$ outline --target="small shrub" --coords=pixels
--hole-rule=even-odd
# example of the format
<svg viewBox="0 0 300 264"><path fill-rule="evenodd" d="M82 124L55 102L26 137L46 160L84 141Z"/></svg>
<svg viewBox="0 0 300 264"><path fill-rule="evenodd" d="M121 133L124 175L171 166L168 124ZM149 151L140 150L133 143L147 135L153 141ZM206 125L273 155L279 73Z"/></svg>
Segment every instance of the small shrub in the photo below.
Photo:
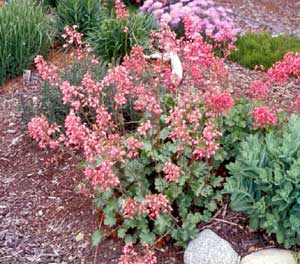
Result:
<svg viewBox="0 0 300 264"><path fill-rule="evenodd" d="M96 25L100 23L101 17L101 4L99 0L58 0L56 13L57 15L57 29L59 37L64 31L65 26L70 25L78 25L78 31L82 33L86 36L89 31L93 29Z"/></svg>
<svg viewBox="0 0 300 264"><path fill-rule="evenodd" d="M167 28L162 28L151 35L151 43L162 53L177 52L185 72L181 81L163 60L151 61L146 60L141 46L133 46L129 55L124 57L122 63L108 70L104 78L96 81L88 70L77 84L71 84L69 79L61 78L53 68L45 63L40 57L36 60L38 70L42 77L58 87L61 91L63 104L71 109L65 118L63 126L48 122L45 115L33 118L28 125L30 136L37 141L42 148L50 147L55 149L59 146L78 153L84 160L85 181L78 186L82 194L94 197L95 204L103 213L103 223L117 232L118 237L125 240L126 244L123 255L119 260L138 258L138 263L157 263L151 250L162 239L173 239L178 245L183 246L192 238L196 236L198 223L210 221L222 198L221 192L225 174L224 165L236 158L240 158L237 146L240 141L245 142L251 133L259 140L279 122L277 116L269 109L249 100L240 100L235 107L233 98L220 88L226 85L228 76L223 59L215 56L213 46L204 41L198 33L187 39L176 40L176 34ZM270 167L283 157L296 154L288 148L288 152L270 155ZM148 245L141 251L150 257L140 256L132 249L132 243L140 242ZM94 245L110 234L98 229L92 237ZM77 32L67 29L72 39ZM265 149L259 149L257 156L261 155ZM269 157L265 153L262 164ZM275 139L271 146L276 146L277 142ZM82 57L82 49L78 54ZM251 154L251 149L245 154Z"/></svg>
<svg viewBox="0 0 300 264"><path fill-rule="evenodd" d="M244 212L250 217L250 227L254 229L264 228L270 235L274 234L278 242L283 244L287 248L300 244L300 222L299 213L300 187L300 179L299 175L300 167L300 117L294 114L288 119L288 123L284 124L273 131L266 133L266 135L258 135L250 136L241 143L239 147L239 153L236 157L236 161L228 165L227 167L231 175L225 185L225 192L231 193L231 206L233 210Z"/></svg>
<svg viewBox="0 0 300 264"><path fill-rule="evenodd" d="M123 62L110 70L102 80L96 82L87 71L80 83L73 85L67 79L59 77L56 72L39 57L36 61L38 70L43 78L57 85L61 91L63 104L71 108L62 127L54 123L49 123L44 115L32 119L28 126L31 137L37 140L41 147L55 148L59 145L70 150L81 150L85 160L85 184L80 184L80 190L86 194L92 193L96 205L105 215L104 224L116 228L119 237L125 240L127 244L141 242L152 246L164 237L172 238L179 245L183 246L192 238L196 236L198 223L210 220L222 198L220 191L223 178L216 174L214 155L220 160L223 156L216 153L221 149L220 143L219 120L233 108L233 100L229 94L212 91L204 96L201 91L210 89L207 79L217 82L226 76L223 60L214 56L212 46L206 43L197 35L193 41L178 42L174 33L165 28L153 34L151 42L168 51L176 49L186 70L185 81L178 83L170 71L169 65L159 60L155 63L146 60L142 48L134 45L129 56L125 56ZM102 234L99 229L93 236L94 243L99 242L102 237L110 234Z"/></svg>
<svg viewBox="0 0 300 264"><path fill-rule="evenodd" d="M91 45L94 53L102 58L103 60L111 62L112 61L120 61L125 55L130 53L131 48L135 45L140 45L146 49L148 48L150 31L158 29L158 26L151 15L144 15L140 14L132 13L128 19L121 19L113 17L102 20L89 34L88 41ZM125 30L127 27L128 31L126 33Z"/></svg>
<svg viewBox="0 0 300 264"><path fill-rule="evenodd" d="M300 39L285 35L273 37L268 33L261 34L255 33L246 33L245 35L238 37L236 44L237 50L232 52L229 58L234 61L250 69L254 69L256 65L258 66L262 65L266 70L268 69L276 62L283 59L283 57L288 51L299 52L300 50Z"/></svg>
<svg viewBox="0 0 300 264"><path fill-rule="evenodd" d="M47 51L50 45L50 29L47 17L43 12L43 8L35 3L34 0L12 0L7 4L5 8L0 8L0 84L3 83L6 79L14 77L22 73L24 69L30 67L36 54L46 54Z"/></svg>
<svg viewBox="0 0 300 264"><path fill-rule="evenodd" d="M64 122L70 110L70 106L63 103L63 96L62 92L57 83L55 83L45 80L42 84L40 92L37 98L28 98L27 100L23 99L21 101L22 119L25 124L28 124L32 117L43 114L47 119L50 123L55 123L62 127L64 126ZM107 66L103 63L91 63L91 57L84 57L81 61L76 58L73 58L71 65L67 65L62 69L57 69L58 74L60 79L67 81L72 85L76 86L81 85L85 73L88 72L90 73L94 80L99 80L103 78L107 70Z"/></svg>

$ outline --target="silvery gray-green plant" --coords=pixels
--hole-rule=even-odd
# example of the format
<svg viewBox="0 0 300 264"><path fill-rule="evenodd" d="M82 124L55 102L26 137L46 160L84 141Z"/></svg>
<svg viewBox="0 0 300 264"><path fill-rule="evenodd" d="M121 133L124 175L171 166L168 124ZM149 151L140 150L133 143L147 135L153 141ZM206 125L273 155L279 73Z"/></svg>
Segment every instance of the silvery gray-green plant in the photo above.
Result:
<svg viewBox="0 0 300 264"><path fill-rule="evenodd" d="M268 233L276 236L277 242L283 244L287 248L300 244L300 218L299 214L300 208L300 119L299 115L292 115L289 119L287 123L270 132L265 135L251 135L239 145L239 152L234 163L229 164L227 167L231 176L227 180L225 187L225 192L231 194L231 208L235 211L240 211L245 213L249 216L251 228L255 229L264 228Z"/></svg>

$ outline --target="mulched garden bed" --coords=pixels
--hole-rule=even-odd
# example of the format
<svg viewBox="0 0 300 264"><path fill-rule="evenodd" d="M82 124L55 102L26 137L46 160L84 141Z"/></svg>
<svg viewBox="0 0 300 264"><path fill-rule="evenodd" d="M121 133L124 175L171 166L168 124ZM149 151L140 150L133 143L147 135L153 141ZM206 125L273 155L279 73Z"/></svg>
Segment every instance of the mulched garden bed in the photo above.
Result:
<svg viewBox="0 0 300 264"><path fill-rule="evenodd" d="M37 96L40 82L34 71L31 80L28 84L20 77L6 83L0 90L0 238L0 263L6 264L17 263L104 263L116 263L122 251L123 244L114 238L106 239L97 248L93 248L90 243L90 235L98 226L97 215L90 200L75 192L75 188L82 178L81 170L68 155L54 163L49 163L52 153L40 149L28 137L21 119L20 104L21 99ZM253 30L260 31L266 29L275 34L288 33L296 35L300 33L297 28L300 23L300 1L268 1L224 0L217 0L216 4L222 4L233 9L233 15L243 30ZM247 218L241 214L230 211L226 203L219 211L212 222L199 228L210 228L231 243L234 248L241 256L262 248L274 247L275 242L264 233L252 232L248 229ZM228 63L230 92L236 97L244 94L251 80L261 79L262 73L246 69L234 63ZM292 80L287 87L277 87L272 101L280 108L288 108L288 101L294 93L299 93L300 85ZM158 250L158 264L171 263L178 264L183 263L183 250L166 244ZM57 62L61 56L61 52L53 51L51 61ZM279 96L284 88L284 97Z"/></svg>

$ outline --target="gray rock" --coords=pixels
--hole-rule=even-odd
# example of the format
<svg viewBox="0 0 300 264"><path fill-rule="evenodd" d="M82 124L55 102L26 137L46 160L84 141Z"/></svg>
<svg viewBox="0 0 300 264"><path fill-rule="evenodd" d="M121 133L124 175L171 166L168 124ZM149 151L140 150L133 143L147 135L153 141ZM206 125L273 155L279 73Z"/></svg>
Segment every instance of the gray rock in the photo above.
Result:
<svg viewBox="0 0 300 264"><path fill-rule="evenodd" d="M255 252L248 255L242 259L241 264L297 264L297 262L296 258L293 254L292 251L287 250L275 249L267 249Z"/></svg>
<svg viewBox="0 0 300 264"><path fill-rule="evenodd" d="M189 243L187 248L184 254L184 263L187 264L238 264L239 260L238 254L236 253L228 242L221 238L216 234L212 230L206 229L199 233L197 238Z"/></svg>

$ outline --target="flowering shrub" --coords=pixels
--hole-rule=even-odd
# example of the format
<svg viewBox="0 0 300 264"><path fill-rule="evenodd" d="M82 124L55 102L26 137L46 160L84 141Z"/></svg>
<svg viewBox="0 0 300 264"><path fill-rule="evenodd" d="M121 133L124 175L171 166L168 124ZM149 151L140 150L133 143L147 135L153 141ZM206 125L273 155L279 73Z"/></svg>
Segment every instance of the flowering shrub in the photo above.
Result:
<svg viewBox="0 0 300 264"><path fill-rule="evenodd" d="M263 79L257 80L251 82L247 91L247 95L253 100L267 102L269 97L273 95L272 94L276 85L285 85L283 93L284 95L287 88L287 82L293 78L296 78L296 81L299 81L300 75L300 53L288 52L284 57L282 61L278 61L271 66L266 73ZM294 94L294 102L292 103L292 107L289 107L289 112L299 112L299 98L298 94ZM263 112L266 114L265 110L260 109L259 111L255 111L257 116L258 112L262 113ZM274 121L270 123L276 124L274 118L270 118ZM274 109L270 111L274 112Z"/></svg>
<svg viewBox="0 0 300 264"><path fill-rule="evenodd" d="M0 75L0 85L7 79L15 77L22 73L26 69L32 65L34 57L38 54L46 54L50 45L50 38L51 32L49 24L49 21L44 13L41 5L38 5L34 0L23 0L25 1L12 0L7 3L5 7L0 9L0 62L1 66Z"/></svg>
<svg viewBox="0 0 300 264"><path fill-rule="evenodd" d="M230 151L230 157L236 157L233 145L244 139L249 131L264 131L260 128L278 123L276 117L264 108L254 108L252 101L239 102L235 107L233 98L226 92L227 73L223 59L215 56L213 46L204 41L200 34L196 32L191 20L185 18L184 22L187 30L188 38L176 39L175 33L164 27L151 35L151 48L162 52L162 60L146 61L142 48L138 45L133 47L130 54L125 56L121 64L108 70L107 75L101 79L94 79L89 67L78 83L74 84L60 76L52 66L46 64L41 57L36 58L37 67L42 77L61 91L63 104L70 108L63 124L48 123L44 116L36 117L28 125L30 135L43 147L56 148L62 146L81 154L85 160L85 174L87 181L85 185L81 184L79 189L85 194L90 193L96 205L104 214L104 225L115 227L119 238L125 239L126 245L119 263L157 263L150 247L165 237L170 237L182 246L197 234L197 225L201 222L210 220L222 199L220 190L224 179L217 174L226 157L226 151ZM90 47L80 44L80 38L74 30L67 28L66 38L69 44L75 43L79 50L74 54L79 61L83 60ZM171 71L168 64L164 63L163 57L173 52L180 57L184 72L181 80ZM140 254L133 249L132 243L142 242L143 246ZM93 237L97 243L105 236L99 229Z"/></svg>
<svg viewBox="0 0 300 264"><path fill-rule="evenodd" d="M104 224L117 227L119 237L125 239L126 243L135 243L140 241L144 244L152 245L162 237L171 236L179 245L183 245L196 234L197 224L203 221L209 221L221 200L221 196L217 189L221 187L222 178L214 174L213 157L220 149L220 141L221 133L218 128L218 120L228 113L233 106L233 99L221 89L221 82L227 75L221 59L214 56L212 46L204 42L200 35L195 35L193 40L176 40L176 35L166 28L152 35L152 46L166 52L176 52L182 59L182 63L187 70L183 80L179 83L166 64L159 60L151 63L145 59L142 48L136 45L132 50L130 56L125 56L123 63L109 70L105 77L97 82L92 76L88 67L79 83L74 84L60 75L54 67L46 64L41 57L36 58L37 68L43 78L54 87L58 87L62 96L62 102L70 108L63 124L48 123L45 116L35 117L28 125L30 135L43 147L55 148L61 146L77 151L82 149L86 163L85 174L88 183L85 187L81 184L81 190L86 193L88 191L94 195L95 203L105 214ZM67 28L67 43L75 43L80 50L73 55L82 62L85 47L80 44L80 38L71 28ZM143 261L152 255L148 253L140 257L134 253L129 244L124 250L124 256L119 260L126 264L126 255L130 254Z"/></svg>
<svg viewBox="0 0 300 264"><path fill-rule="evenodd" d="M253 125L255 126L259 126L262 128L263 128L268 125L274 125L274 127L277 123L277 116L273 113L264 107L258 107L254 109L252 113L254 117L254 121Z"/></svg>
<svg viewBox="0 0 300 264"><path fill-rule="evenodd" d="M282 61L278 61L269 69L267 73L269 78L271 82L284 83L291 77L295 77L300 78L300 53L287 52L284 56Z"/></svg>
<svg viewBox="0 0 300 264"><path fill-rule="evenodd" d="M179 32L181 27L183 26L183 20L187 15L196 25L196 31L202 33L206 38L214 40L216 42L221 43L234 42L239 31L235 26L232 20L228 14L230 10L215 5L214 1L200 0L184 0L176 1L150 0L146 0L140 9L142 12L149 13L153 13L157 20L161 23L166 23Z"/></svg>
<svg viewBox="0 0 300 264"><path fill-rule="evenodd" d="M261 80L256 80L250 83L250 85L249 90L248 88L247 94L251 99L260 100L262 100L263 101L267 99L269 94L270 94L270 89L269 85L265 82Z"/></svg>

